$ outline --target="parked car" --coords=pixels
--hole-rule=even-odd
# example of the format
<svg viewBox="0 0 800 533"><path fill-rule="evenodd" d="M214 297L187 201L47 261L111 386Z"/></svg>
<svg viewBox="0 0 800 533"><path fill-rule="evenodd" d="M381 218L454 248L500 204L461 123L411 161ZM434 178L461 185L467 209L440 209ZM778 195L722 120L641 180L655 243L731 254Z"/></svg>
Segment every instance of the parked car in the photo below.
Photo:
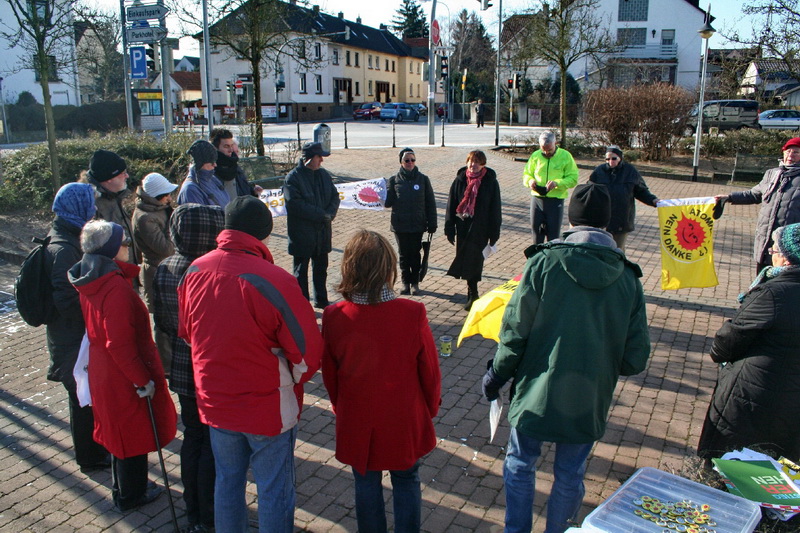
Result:
<svg viewBox="0 0 800 533"><path fill-rule="evenodd" d="M762 129L772 129L789 130L800 129L800 111L789 109L775 109L760 113L758 122Z"/></svg>
<svg viewBox="0 0 800 533"><path fill-rule="evenodd" d="M370 120L373 118L380 118L381 106L380 102L374 102L370 103L365 103L358 107L353 111L353 120L360 120L358 119Z"/></svg>
<svg viewBox="0 0 800 533"><path fill-rule="evenodd" d="M759 128L758 117L758 103L751 100L715 100L703 102L703 131L707 132L709 128L716 127L721 131L748 128ZM697 106L695 106L687 122L687 129L686 133L690 135L694 133L697 127Z"/></svg>
<svg viewBox="0 0 800 533"><path fill-rule="evenodd" d="M418 121L420 114L418 110L412 105L405 103L388 103L383 105L380 114L381 121L390 120L395 120L399 122L405 120L409 120Z"/></svg>

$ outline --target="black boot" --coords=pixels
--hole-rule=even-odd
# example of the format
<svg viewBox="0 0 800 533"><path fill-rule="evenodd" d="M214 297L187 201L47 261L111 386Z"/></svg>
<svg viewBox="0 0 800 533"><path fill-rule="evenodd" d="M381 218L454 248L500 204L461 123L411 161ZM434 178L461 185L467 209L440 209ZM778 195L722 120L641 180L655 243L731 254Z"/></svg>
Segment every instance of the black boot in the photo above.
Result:
<svg viewBox="0 0 800 533"><path fill-rule="evenodd" d="M477 286L477 282L473 281L468 281L467 301L464 306L464 310L468 311L471 309L473 302L479 298L478 290Z"/></svg>

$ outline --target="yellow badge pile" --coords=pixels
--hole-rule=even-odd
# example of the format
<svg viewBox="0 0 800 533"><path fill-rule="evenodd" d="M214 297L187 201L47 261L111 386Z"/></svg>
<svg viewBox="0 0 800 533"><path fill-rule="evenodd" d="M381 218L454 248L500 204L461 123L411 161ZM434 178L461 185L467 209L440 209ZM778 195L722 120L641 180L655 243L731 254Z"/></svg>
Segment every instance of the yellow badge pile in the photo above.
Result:
<svg viewBox="0 0 800 533"><path fill-rule="evenodd" d="M663 290L672 290L691 287L696 288L712 287L718 284L713 261L713 233L714 221L712 215L715 201L713 197L664 200L658 201L659 233L662 262L661 286Z"/></svg>
<svg viewBox="0 0 800 533"><path fill-rule="evenodd" d="M513 293L519 284L522 275L518 275L514 278L488 292L473 303L457 342L458 347L465 338L475 335L480 335L487 339L492 339L499 343L499 335L502 319L507 305Z"/></svg>

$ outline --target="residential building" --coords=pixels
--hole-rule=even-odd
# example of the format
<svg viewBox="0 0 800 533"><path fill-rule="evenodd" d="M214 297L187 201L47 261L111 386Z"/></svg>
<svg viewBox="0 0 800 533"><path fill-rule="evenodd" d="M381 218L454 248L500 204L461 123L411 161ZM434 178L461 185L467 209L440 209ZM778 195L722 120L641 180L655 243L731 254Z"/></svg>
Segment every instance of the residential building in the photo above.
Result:
<svg viewBox="0 0 800 533"><path fill-rule="evenodd" d="M185 122L196 107L197 102L202 99L201 76L201 72L174 71L169 76L169 85L171 93L171 101L173 108L173 121L177 124ZM154 89L162 89L162 81L163 77L160 71L149 86ZM153 110L141 108L142 114L149 113ZM143 102L140 99L140 108Z"/></svg>
<svg viewBox="0 0 800 533"><path fill-rule="evenodd" d="M13 43L0 35L0 77L2 77L3 101L7 103L15 103L20 93L27 91L32 94L38 103L43 103L42 91L38 76L32 67L33 53L28 47L19 43ZM53 105L80 105L80 98L77 77L75 43L74 39L66 39L53 48L49 81L49 91ZM0 3L0 18L7 26L6 31L13 32L16 28L16 20L9 2L4 1ZM22 5L35 5L32 1Z"/></svg>
<svg viewBox="0 0 800 533"><path fill-rule="evenodd" d="M322 13L317 5L309 9L289 2L285 19L287 43L275 58L274 54L261 74L261 115L265 121L275 120L278 113L281 121L317 120L350 115L354 106L366 102L417 102L427 98L427 82L422 82L423 65L427 58L427 50L409 46L390 32L386 26L375 28L362 24L360 18L355 21L346 20L342 11L336 16ZM228 107L235 107L238 120L254 117L253 74L248 61L234 56L229 48L213 45L210 49L211 77L211 97L216 121L220 120ZM194 37L201 41L201 70L204 59L202 33ZM276 84L279 80L284 85L276 96ZM212 44L214 27L225 23L225 18L212 26ZM344 37L349 28L350 39Z"/></svg>
<svg viewBox="0 0 800 533"><path fill-rule="evenodd" d="M749 64L742 79L741 90L742 95L761 100L765 100L775 98L780 99L784 93L796 87L800 81L798 74L800 70L800 61L796 61L789 65L784 60L764 58L753 61Z"/></svg>
<svg viewBox="0 0 800 533"><path fill-rule="evenodd" d="M200 57L185 56L179 60L174 60L174 71L192 72L199 71L200 67Z"/></svg>
<svg viewBox="0 0 800 533"><path fill-rule="evenodd" d="M694 90L699 84L702 48L702 41L697 30L704 24L705 13L699 6L698 0L598 0L593 16L600 22L599 27L607 29L620 45L618 50L600 57L581 59L569 68L570 73L585 88L594 88L604 86L627 86L638 82L662 81ZM519 39L519 32L524 31L526 17L540 16L540 14L523 14L513 16L506 20L502 38L504 44L507 68L503 75L509 75L514 71L522 71L535 84L542 79L554 76L555 66L540 62L527 65L514 64L515 44Z"/></svg>

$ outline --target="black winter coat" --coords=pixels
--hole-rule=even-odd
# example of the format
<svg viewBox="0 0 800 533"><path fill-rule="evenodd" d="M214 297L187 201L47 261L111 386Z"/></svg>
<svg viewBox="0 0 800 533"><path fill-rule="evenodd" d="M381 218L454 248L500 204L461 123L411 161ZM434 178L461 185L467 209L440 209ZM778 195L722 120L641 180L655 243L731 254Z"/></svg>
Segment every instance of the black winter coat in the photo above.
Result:
<svg viewBox="0 0 800 533"><path fill-rule="evenodd" d="M296 168L287 175L283 189L287 215L288 253L294 257L308 258L331 252L332 247L332 221L338 210L340 198L330 174L323 168L313 171L305 167L301 159Z"/></svg>
<svg viewBox="0 0 800 533"><path fill-rule="evenodd" d="M610 233L614 234L630 232L634 230L635 210L634 198L647 205L654 206L657 198L649 189L637 169L629 163L621 162L617 167L612 168L606 163L596 167L590 176L589 181L594 183L606 185L611 199L611 218L606 230Z"/></svg>
<svg viewBox="0 0 800 533"><path fill-rule="evenodd" d="M800 313L800 268L784 272L751 290L732 320L727 321L717 333L712 346L711 356L714 361L727 363L720 371L718 381L708 410L698 446L698 453L705 457L718 457L727 451L745 446L761 445L795 461L800 459L800 405L796 400L800 395Z"/></svg>
<svg viewBox="0 0 800 533"><path fill-rule="evenodd" d="M57 316L46 328L47 344L50 355L50 365L47 376L49 380L61 382L69 389L74 391L76 386L73 375L73 371L85 330L85 326L78 293L67 277L67 271L81 260L80 235L82 229L56 216L49 234L51 241L47 249L48 258L47 269L53 288L53 296L55 307L58 312Z"/></svg>
<svg viewBox="0 0 800 533"><path fill-rule="evenodd" d="M474 217L462 219L456 215L456 210L463 197L467 186L466 167L461 167L451 186L446 210L444 231L447 238L456 240L456 255L447 273L452 277L473 281L480 281L484 262L483 251L487 244L493 244L499 239L502 220L500 188L494 171L487 167L477 194Z"/></svg>
<svg viewBox="0 0 800 533"><path fill-rule="evenodd" d="M413 174L408 178L404 177L402 170L387 180L387 192L385 207L392 209L391 218L391 230L397 233L434 233L437 228L437 219L435 197L429 178L415 168Z"/></svg>

